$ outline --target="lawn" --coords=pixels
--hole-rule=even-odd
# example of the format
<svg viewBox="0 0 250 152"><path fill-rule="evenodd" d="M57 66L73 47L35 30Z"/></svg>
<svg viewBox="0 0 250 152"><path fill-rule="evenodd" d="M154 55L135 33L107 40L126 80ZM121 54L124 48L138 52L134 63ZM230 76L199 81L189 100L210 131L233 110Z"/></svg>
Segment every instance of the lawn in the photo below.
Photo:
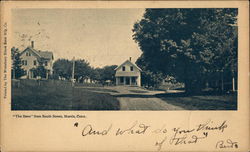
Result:
<svg viewBox="0 0 250 152"><path fill-rule="evenodd" d="M50 82L44 82L39 86L36 81L29 80L24 83L21 83L19 87L12 87L12 110L119 110L119 101L114 97L107 93L102 93L92 92L91 89L75 88L71 87L70 83Z"/></svg>
<svg viewBox="0 0 250 152"><path fill-rule="evenodd" d="M157 96L166 102L174 105L179 106L187 110L237 110L237 94L233 94L215 95L186 95L182 93L177 93L173 94L161 94L157 95Z"/></svg>

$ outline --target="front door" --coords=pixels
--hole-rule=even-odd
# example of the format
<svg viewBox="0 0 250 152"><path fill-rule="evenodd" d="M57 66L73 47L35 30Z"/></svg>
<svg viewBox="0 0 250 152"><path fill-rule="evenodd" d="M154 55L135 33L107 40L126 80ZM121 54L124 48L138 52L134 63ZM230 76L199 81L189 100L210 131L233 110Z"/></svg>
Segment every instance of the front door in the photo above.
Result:
<svg viewBox="0 0 250 152"><path fill-rule="evenodd" d="M130 78L128 77L126 77L126 85L130 85Z"/></svg>

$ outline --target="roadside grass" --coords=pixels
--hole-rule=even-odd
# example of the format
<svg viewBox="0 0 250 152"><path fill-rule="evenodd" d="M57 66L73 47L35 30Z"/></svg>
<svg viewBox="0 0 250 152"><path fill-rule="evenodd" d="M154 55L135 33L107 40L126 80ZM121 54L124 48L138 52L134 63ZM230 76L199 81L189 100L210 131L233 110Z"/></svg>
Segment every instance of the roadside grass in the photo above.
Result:
<svg viewBox="0 0 250 152"><path fill-rule="evenodd" d="M181 94L176 93L172 95L170 94L161 94L155 95L160 98L166 102L174 105L179 106L187 110L237 110L237 94L233 94L217 95L187 95L180 93Z"/></svg>
<svg viewBox="0 0 250 152"><path fill-rule="evenodd" d="M41 86L37 85L35 81L23 84L18 87L12 87L12 102L11 106L12 110L119 110L120 105L118 100L114 97L107 93L102 93L92 92L88 90L79 88L73 88L68 84L56 85L52 83L45 83Z"/></svg>

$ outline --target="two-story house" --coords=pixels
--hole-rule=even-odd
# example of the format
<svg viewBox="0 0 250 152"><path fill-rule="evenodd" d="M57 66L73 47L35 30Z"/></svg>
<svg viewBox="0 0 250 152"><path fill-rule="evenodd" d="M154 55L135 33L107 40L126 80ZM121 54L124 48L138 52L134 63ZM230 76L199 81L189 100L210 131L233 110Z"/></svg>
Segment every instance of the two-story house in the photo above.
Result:
<svg viewBox="0 0 250 152"><path fill-rule="evenodd" d="M116 71L115 75L116 79L116 85L120 85L137 86L141 86L141 69L135 64L131 62L131 58L128 60L127 60L115 69Z"/></svg>
<svg viewBox="0 0 250 152"><path fill-rule="evenodd" d="M21 78L28 78L33 79L31 78L36 78L33 72L33 69L37 68L40 65L44 66L44 67L46 70L46 78L48 78L48 76L52 74L53 58L54 60L53 54L52 52L46 51L42 51L34 49L34 41L32 41L31 44L31 46L29 46L21 52L20 56L22 61L22 66L26 74Z"/></svg>

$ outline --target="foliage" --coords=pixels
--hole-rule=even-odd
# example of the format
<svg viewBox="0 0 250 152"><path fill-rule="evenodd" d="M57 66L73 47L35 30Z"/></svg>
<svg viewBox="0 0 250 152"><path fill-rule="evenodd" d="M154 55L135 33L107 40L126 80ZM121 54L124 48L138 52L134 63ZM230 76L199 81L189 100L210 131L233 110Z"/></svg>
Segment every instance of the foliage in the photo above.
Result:
<svg viewBox="0 0 250 152"><path fill-rule="evenodd" d="M115 68L118 66L116 65L112 65L110 66L106 66L102 68L100 75L101 76L101 80L105 81L110 80L112 82L114 82L115 78Z"/></svg>
<svg viewBox="0 0 250 152"><path fill-rule="evenodd" d="M45 66L40 65L36 68L30 69L33 71L34 77L38 77L39 76L41 78L46 78L47 72L47 70L43 67Z"/></svg>
<svg viewBox="0 0 250 152"><path fill-rule="evenodd" d="M88 79L95 80L100 82L104 82L107 80L114 81L114 77L115 73L114 69L118 66L116 65L106 66L103 68L92 68L89 64L88 62L83 59L80 59L75 61L74 77L78 82L82 82L86 79ZM70 80L72 76L72 71L73 63L72 59L71 61L66 59L58 59L53 65L54 77L58 78L60 77Z"/></svg>
<svg viewBox="0 0 250 152"><path fill-rule="evenodd" d="M141 83L143 86L150 87L158 87L159 85L162 81L164 77L162 73L158 72L153 72L147 69L147 64L144 59L143 56L142 56L137 59L136 64L142 69L141 76Z"/></svg>
<svg viewBox="0 0 250 152"><path fill-rule="evenodd" d="M17 79L18 79L22 76L25 75L25 71L22 69L22 65L20 55L18 48L12 47L11 50L12 66L12 78Z"/></svg>
<svg viewBox="0 0 250 152"><path fill-rule="evenodd" d="M59 59L55 61L53 65L54 77L58 79L60 77L64 78L69 80L71 78L72 72L72 62L66 59Z"/></svg>
<svg viewBox="0 0 250 152"><path fill-rule="evenodd" d="M231 71L231 75L235 74L237 70L237 27L236 23L237 19L237 9L231 8L212 9L207 8L205 9L146 9L145 13L142 19L134 25L133 31L134 33L133 38L138 44L143 53L142 56L144 67L154 73L160 72L164 75L174 76L177 81L185 83L186 91L189 92L200 91L205 81L212 77L216 77L218 80L218 74L226 70Z"/></svg>
<svg viewBox="0 0 250 152"><path fill-rule="evenodd" d="M90 74L92 69L91 68L88 62L83 59L78 59L80 60L76 60L75 63L75 69L74 78L79 82L81 81L82 83L84 79L85 81L85 79L90 78Z"/></svg>

